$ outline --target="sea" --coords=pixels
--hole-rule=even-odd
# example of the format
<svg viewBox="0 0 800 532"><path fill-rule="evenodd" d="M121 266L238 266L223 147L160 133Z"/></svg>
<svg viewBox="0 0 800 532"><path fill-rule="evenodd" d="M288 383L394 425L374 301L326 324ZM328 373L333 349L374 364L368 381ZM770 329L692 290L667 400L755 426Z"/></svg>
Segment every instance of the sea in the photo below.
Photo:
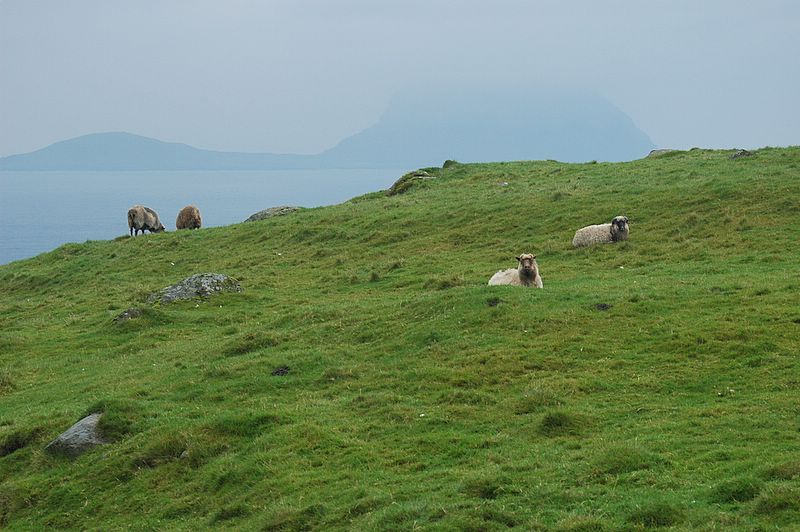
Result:
<svg viewBox="0 0 800 532"><path fill-rule="evenodd" d="M253 213L271 207L283 205L313 207L337 204L359 195L388 188L405 171L394 169L337 169L329 170L243 171L219 171L29 172L0 171L0 265L50 251L65 243L92 240L105 240L128 234L127 210L138 203L156 210L166 230L174 230L177 213L184 206L194 204L200 209L204 228L242 222Z"/></svg>

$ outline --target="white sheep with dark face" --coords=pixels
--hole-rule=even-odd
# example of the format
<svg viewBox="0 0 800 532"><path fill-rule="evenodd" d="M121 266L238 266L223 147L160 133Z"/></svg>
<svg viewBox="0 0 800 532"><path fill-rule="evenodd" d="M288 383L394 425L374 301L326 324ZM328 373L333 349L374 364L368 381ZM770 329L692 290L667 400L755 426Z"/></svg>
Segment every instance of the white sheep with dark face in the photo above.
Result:
<svg viewBox="0 0 800 532"><path fill-rule="evenodd" d="M488 283L489 286L504 285L543 288L543 285L536 260L536 256L531 254L523 254L517 257L518 264L518 268L512 269L500 270L491 277Z"/></svg>
<svg viewBox="0 0 800 532"><path fill-rule="evenodd" d="M575 248L604 243L610 243L627 240L629 235L628 217L624 216L617 216L609 223L587 226L576 231L572 243Z"/></svg>

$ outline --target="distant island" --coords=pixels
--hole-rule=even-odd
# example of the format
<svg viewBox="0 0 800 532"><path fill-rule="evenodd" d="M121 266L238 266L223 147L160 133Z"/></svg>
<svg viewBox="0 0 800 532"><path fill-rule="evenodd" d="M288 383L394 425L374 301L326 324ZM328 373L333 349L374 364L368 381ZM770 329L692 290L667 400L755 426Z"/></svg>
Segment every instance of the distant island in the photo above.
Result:
<svg viewBox="0 0 800 532"><path fill-rule="evenodd" d="M625 161L642 157L655 147L646 134L637 128L629 117L605 99L595 94L574 90L493 89L452 92L425 89L396 98L376 124L344 140L325 152L314 155L226 152L199 149L185 144L167 142L123 132L97 133L62 141L33 152L0 158L0 170L28 171L224 170L328 169L333 168L407 168L439 165L447 158L464 162L554 159L565 162L604 161Z"/></svg>

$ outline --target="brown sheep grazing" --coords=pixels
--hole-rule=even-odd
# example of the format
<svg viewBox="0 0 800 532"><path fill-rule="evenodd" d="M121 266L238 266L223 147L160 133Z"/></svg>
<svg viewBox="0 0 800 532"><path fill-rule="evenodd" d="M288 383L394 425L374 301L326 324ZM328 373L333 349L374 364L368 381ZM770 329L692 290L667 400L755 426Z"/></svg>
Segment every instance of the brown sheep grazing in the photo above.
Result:
<svg viewBox="0 0 800 532"><path fill-rule="evenodd" d="M517 257L519 264L517 269L500 270L491 277L488 283L489 286L506 285L543 288L543 284L535 258L537 256L530 254L523 254Z"/></svg>
<svg viewBox="0 0 800 532"><path fill-rule="evenodd" d="M131 236L136 236L140 230L144 234L145 230L148 230L152 233L164 232L165 228L161 223L157 213L151 209L140 205L137 205L128 210L128 223Z"/></svg>
<svg viewBox="0 0 800 532"><path fill-rule="evenodd" d="M190 205L183 208L179 213L176 220L176 226L178 230L185 229L197 229L201 228L201 217L199 209L193 205Z"/></svg>

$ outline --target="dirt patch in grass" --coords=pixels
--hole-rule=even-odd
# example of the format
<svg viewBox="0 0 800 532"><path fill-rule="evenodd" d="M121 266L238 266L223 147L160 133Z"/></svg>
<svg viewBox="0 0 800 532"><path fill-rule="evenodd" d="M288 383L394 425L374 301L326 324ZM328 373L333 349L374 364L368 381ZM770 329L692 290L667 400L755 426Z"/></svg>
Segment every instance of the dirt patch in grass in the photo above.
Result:
<svg viewBox="0 0 800 532"><path fill-rule="evenodd" d="M35 441L41 433L41 430L37 428L25 428L13 431L0 437L0 457L9 455L29 445Z"/></svg>

